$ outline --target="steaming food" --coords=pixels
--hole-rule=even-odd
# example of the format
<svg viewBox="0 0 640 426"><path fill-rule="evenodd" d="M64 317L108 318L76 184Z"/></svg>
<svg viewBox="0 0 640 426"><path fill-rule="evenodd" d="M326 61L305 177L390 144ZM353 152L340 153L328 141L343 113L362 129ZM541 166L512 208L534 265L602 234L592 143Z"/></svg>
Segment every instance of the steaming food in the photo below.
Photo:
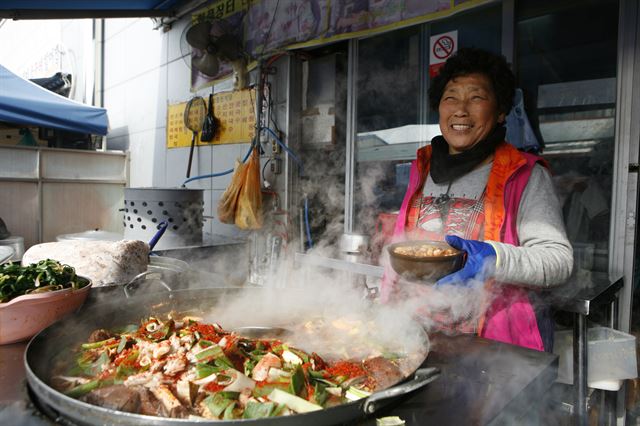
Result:
<svg viewBox="0 0 640 426"><path fill-rule="evenodd" d="M193 416L221 420L273 417L319 410L368 396L372 392L399 382L404 376L399 366L398 356L377 356L365 359L324 359L315 352L308 353L277 339L247 338L226 330L217 324L209 324L185 317L178 320L149 317L138 326L131 326L118 330L95 330L88 339L75 350L75 364L62 375L53 375L52 385L65 394L92 404L121 411L157 416L183 418Z"/></svg>
<svg viewBox="0 0 640 426"><path fill-rule="evenodd" d="M422 244L420 245L399 246L394 249L394 253L416 257L425 257L448 256L452 255L457 254L456 250L448 248L444 248L428 244Z"/></svg>

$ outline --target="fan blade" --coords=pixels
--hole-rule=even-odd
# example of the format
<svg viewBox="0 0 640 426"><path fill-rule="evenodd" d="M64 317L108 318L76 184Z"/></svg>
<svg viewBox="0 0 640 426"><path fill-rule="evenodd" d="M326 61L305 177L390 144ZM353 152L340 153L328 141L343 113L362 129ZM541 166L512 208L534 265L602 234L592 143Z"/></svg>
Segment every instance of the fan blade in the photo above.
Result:
<svg viewBox="0 0 640 426"><path fill-rule="evenodd" d="M224 59L230 61L240 58L242 50L241 46L241 42L236 36L229 34L224 34L216 39L215 44L218 50L220 56Z"/></svg>
<svg viewBox="0 0 640 426"><path fill-rule="evenodd" d="M187 31L186 36L186 40L191 46L201 50L206 50L211 40L210 29L211 31L211 26L210 22L205 21L197 24L193 26Z"/></svg>
<svg viewBox="0 0 640 426"><path fill-rule="evenodd" d="M219 61L216 56L211 54L206 53L202 56L193 58L192 62L193 66L197 69L202 73L208 76L216 76L219 70Z"/></svg>

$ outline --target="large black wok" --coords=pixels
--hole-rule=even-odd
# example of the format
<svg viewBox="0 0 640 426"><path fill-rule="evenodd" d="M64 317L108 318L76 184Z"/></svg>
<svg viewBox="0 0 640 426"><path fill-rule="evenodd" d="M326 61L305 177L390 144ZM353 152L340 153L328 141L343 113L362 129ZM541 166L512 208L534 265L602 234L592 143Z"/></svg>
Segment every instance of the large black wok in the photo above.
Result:
<svg viewBox="0 0 640 426"><path fill-rule="evenodd" d="M99 328L110 328L138 322L147 315L164 315L172 310L191 313L215 311L215 306L231 298L266 291L259 289L215 289L181 290L147 295L142 299L138 297L127 299L121 298L114 302L84 307L82 311L45 329L30 341L25 354L26 375L29 385L36 396L58 415L78 425L108 424L131 425L180 425L209 423L219 425L244 425L248 424L271 425L331 425L357 419L372 413L391 398L408 393L429 383L437 378L439 372L432 368L417 370L426 357L426 350L415 363L414 374L398 385L373 394L368 398L319 411L291 416L254 420L204 421L197 419L177 419L133 414L95 406L69 397L55 390L49 385L52 366L68 353L69 349L86 340L92 331ZM246 312L261 308L248 306ZM428 339L424 334L425 345Z"/></svg>

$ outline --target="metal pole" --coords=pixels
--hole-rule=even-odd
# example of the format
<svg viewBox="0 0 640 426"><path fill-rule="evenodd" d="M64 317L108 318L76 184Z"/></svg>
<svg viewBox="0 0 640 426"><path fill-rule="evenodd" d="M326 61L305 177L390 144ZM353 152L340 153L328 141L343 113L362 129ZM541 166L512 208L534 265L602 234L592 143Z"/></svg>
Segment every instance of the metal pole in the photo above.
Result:
<svg viewBox="0 0 640 426"><path fill-rule="evenodd" d="M355 149L357 129L357 87L358 65L358 39L351 39L349 43L348 57L347 88L346 137L345 183L345 201L344 224L344 232L347 233L353 232L354 210L354 188L355 166Z"/></svg>
<svg viewBox="0 0 640 426"><path fill-rule="evenodd" d="M587 409L587 373L588 369L587 348L587 321L585 315L574 313L573 357L574 411L574 424L578 426L587 426L588 422Z"/></svg>
<svg viewBox="0 0 640 426"><path fill-rule="evenodd" d="M604 391L604 409L606 416L606 424L612 426L616 425L617 397L618 393L614 391ZM616 329L618 325L618 310L619 296L617 296L610 304L608 313L609 319L609 325L612 329Z"/></svg>

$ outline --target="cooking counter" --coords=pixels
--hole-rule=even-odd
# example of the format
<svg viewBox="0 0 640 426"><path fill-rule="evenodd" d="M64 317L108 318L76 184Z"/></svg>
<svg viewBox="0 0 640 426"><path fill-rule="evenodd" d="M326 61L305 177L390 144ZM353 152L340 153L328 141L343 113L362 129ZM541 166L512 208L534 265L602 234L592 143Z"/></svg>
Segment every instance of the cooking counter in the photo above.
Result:
<svg viewBox="0 0 640 426"><path fill-rule="evenodd" d="M518 419L522 418L533 405L544 397L557 375L557 356L533 351L472 336L456 336L433 335L432 340L432 349L424 366L438 366L442 373L438 379L423 389L391 403L379 411L370 419L357 422L358 426L375 425L375 417L390 416L399 416L409 425L442 424L522 424ZM34 408L28 403L24 368L22 356L26 347L26 342L10 345L0 346L0 424L23 425L46 425L54 423L34 413Z"/></svg>

